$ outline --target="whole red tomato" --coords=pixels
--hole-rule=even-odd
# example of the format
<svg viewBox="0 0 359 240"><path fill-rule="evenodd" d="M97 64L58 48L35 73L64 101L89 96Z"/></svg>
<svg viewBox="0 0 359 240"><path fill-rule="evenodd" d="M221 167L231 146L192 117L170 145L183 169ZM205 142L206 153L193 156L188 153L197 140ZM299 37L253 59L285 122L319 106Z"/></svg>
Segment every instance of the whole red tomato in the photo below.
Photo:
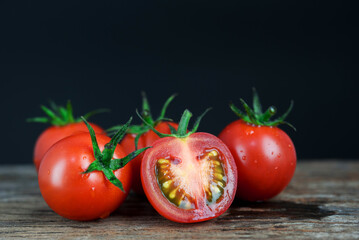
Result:
<svg viewBox="0 0 359 240"><path fill-rule="evenodd" d="M46 152L53 144L62 139L71 135L81 132L88 132L86 125L79 119L74 119L72 113L72 108L70 102L68 102L66 110L64 107L59 107L53 104L53 111L43 105L42 108L49 117L44 117L29 119L28 121L36 122L49 123L53 125L42 132L35 143L33 159L37 172L43 157ZM92 123L91 124L96 133L104 133L104 130L100 127ZM87 118L93 114L91 113Z"/></svg>
<svg viewBox="0 0 359 240"><path fill-rule="evenodd" d="M155 120L153 120L147 98L144 92L142 92L143 102L142 118L146 121L146 124L138 125L134 125L130 126L125 136L121 142L121 145L124 149L127 154L128 154L135 150L137 144L137 148L142 148L151 146L153 142L161 138L151 130L151 127L156 129L159 132L166 134L170 134L171 132L169 125L177 130L178 124L167 120L168 119L164 116L168 106L175 96L175 94L168 98L163 107L160 116ZM144 154L141 154L131 161L133 174L134 178L132 190L138 194L144 194L140 178L140 168L142 159ZM111 127L110 131L116 129L120 126L116 126L112 128Z"/></svg>
<svg viewBox="0 0 359 240"><path fill-rule="evenodd" d="M125 130L116 135L111 139L104 135L98 133L96 137L92 128L88 125L90 129L90 133L81 133L64 138L53 145L46 153L40 166L38 176L39 186L44 199L51 209L60 215L68 219L85 221L100 218L104 218L120 206L130 191L132 179L131 164L126 165L132 158L142 152L144 149L139 150L132 156L127 156L121 146L117 144L124 134Z"/></svg>
<svg viewBox="0 0 359 240"><path fill-rule="evenodd" d="M284 115L276 120L270 122L270 117L275 114L275 108L271 107L264 113L262 113L257 93L254 90L254 110L250 109L248 105L241 99L247 114L243 113L233 105L231 105L232 110L243 120L238 120L231 123L219 134L219 138L228 146L236 162L238 173L237 197L244 200L253 201L267 200L279 194L288 185L294 174L296 166L296 151L293 143L287 134L276 126L284 122L285 118L291 110L292 105Z"/></svg>
<svg viewBox="0 0 359 240"><path fill-rule="evenodd" d="M188 132L186 130L191 113L186 110L179 124L178 131L167 134L156 133L165 138L163 138L154 142L152 148L146 151L142 160L141 169L141 178L144 191L149 201L158 213L170 220L177 222L186 223L199 222L211 219L219 216L225 212L231 204L235 196L237 181L237 172L234 160L227 146L219 139L213 135L206 133L194 133L198 127L199 120L192 131Z"/></svg>

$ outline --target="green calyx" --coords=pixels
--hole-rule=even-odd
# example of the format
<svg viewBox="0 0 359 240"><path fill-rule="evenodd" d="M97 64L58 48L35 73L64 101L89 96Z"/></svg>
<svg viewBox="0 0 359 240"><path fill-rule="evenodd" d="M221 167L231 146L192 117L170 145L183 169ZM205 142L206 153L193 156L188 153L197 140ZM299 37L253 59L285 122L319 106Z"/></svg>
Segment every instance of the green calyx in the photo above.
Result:
<svg viewBox="0 0 359 240"><path fill-rule="evenodd" d="M114 171L124 167L128 163L134 158L143 152L150 147L143 148L135 151L131 153L125 157L120 159L112 159L117 145L125 135L132 120L132 116L126 124L125 124L115 133L110 142L105 145L103 151L100 150L98 144L94 130L84 117L80 117L85 123L90 133L95 159L89 166L87 170L83 174L89 173L95 171L102 171L108 180L113 184L125 192L121 181L117 178L113 172Z"/></svg>
<svg viewBox="0 0 359 240"><path fill-rule="evenodd" d="M139 125L132 125L128 127L127 133L136 135L135 140L135 149L137 149L139 139L141 135L149 131L154 128L162 121L171 121L173 120L165 117L165 116L167 109L169 105L173 100L176 96L176 94L174 94L167 99L163 106L159 116L158 118L154 120L152 116L149 103L146 95L145 92L142 92L142 112L140 115L143 120L143 124ZM111 135L120 128L122 127L121 125L117 125L108 129L107 130L106 132L110 135Z"/></svg>
<svg viewBox="0 0 359 240"><path fill-rule="evenodd" d="M285 124L296 130L293 125L285 121L286 118L292 110L294 103L292 100L287 111L281 116L274 120L271 120L271 117L275 115L277 111L275 107L271 106L264 112L262 112L262 107L260 103L259 97L255 88L253 88L253 109L249 107L249 105L242 99L240 99L241 102L245 111L244 112L238 108L232 103L230 103L230 107L234 113L238 116L244 121L251 124L262 126L277 126L280 124Z"/></svg>
<svg viewBox="0 0 359 240"><path fill-rule="evenodd" d="M72 106L70 100L66 103L66 107L56 105L54 102L50 101L50 108L47 107L42 105L41 108L45 113L48 116L44 117L39 117L31 118L27 119L27 122L48 123L55 126L64 126L73 123L81 122L83 120L80 118L75 118L74 119ZM82 116L86 119L96 114L104 112L109 112L109 110L107 109L97 109Z"/></svg>
<svg viewBox="0 0 359 240"><path fill-rule="evenodd" d="M162 138L164 137L168 137L185 138L196 132L202 119L205 115L212 108L209 108L205 110L205 112L200 115L195 122L191 131L187 131L190 119L192 117L192 113L188 110L186 109L182 115L181 119L179 123L177 131L173 126L169 125L168 125L171 131L171 134L167 134L161 133L158 131L153 127L146 122L144 118L140 115L138 111L136 111L138 116L143 122L149 126L151 130L155 132L158 136Z"/></svg>

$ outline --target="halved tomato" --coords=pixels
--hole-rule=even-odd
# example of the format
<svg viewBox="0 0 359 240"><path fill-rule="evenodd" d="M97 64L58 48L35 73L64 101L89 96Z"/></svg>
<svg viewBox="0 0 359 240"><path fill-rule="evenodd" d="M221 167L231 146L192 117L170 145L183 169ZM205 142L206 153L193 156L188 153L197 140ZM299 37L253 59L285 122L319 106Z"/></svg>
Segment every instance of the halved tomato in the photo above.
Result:
<svg viewBox="0 0 359 240"><path fill-rule="evenodd" d="M163 216L170 220L183 223L200 222L214 218L225 212L229 207L234 199L237 185L237 169L233 158L227 146L218 138L208 133L194 133L197 128L189 132L186 131L187 127L183 128L183 123L181 119L178 131L173 130L171 135L156 141L151 148L146 151L141 164L141 178L144 191L148 199L154 208ZM187 111L189 117L192 115ZM166 134L159 134L163 136Z"/></svg>

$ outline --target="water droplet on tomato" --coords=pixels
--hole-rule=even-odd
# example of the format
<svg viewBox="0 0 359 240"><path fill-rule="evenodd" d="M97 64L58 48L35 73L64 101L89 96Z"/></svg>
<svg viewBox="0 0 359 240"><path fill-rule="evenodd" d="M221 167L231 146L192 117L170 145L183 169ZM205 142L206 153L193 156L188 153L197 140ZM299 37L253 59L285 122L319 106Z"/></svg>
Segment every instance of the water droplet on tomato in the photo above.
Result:
<svg viewBox="0 0 359 240"><path fill-rule="evenodd" d="M259 162L256 160L254 160L254 163L257 164Z"/></svg>
<svg viewBox="0 0 359 240"><path fill-rule="evenodd" d="M85 156L83 156L83 160L86 160L88 158Z"/></svg>
<svg viewBox="0 0 359 240"><path fill-rule="evenodd" d="M48 170L47 174L50 175L50 170Z"/></svg>
<svg viewBox="0 0 359 240"><path fill-rule="evenodd" d="M95 191L95 187L92 187L91 190L94 191Z"/></svg>
<svg viewBox="0 0 359 240"><path fill-rule="evenodd" d="M274 155L274 152L271 152L271 155Z"/></svg>
<svg viewBox="0 0 359 240"><path fill-rule="evenodd" d="M251 136L254 132L252 129L250 132L250 134Z"/></svg>
<svg viewBox="0 0 359 240"><path fill-rule="evenodd" d="M278 166L277 166L273 169L278 170Z"/></svg>
<svg viewBox="0 0 359 240"><path fill-rule="evenodd" d="M246 156L242 156L242 160L246 160Z"/></svg>
<svg viewBox="0 0 359 240"><path fill-rule="evenodd" d="M280 152L277 156L279 159L281 156Z"/></svg>
<svg viewBox="0 0 359 240"><path fill-rule="evenodd" d="M293 146L290 144L287 146L290 148Z"/></svg>

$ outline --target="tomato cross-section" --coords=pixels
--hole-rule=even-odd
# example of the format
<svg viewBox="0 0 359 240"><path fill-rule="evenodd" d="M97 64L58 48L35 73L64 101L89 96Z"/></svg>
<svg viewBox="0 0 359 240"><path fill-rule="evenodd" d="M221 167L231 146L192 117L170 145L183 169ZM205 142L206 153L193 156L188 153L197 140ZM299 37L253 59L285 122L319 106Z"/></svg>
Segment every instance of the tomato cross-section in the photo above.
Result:
<svg viewBox="0 0 359 240"><path fill-rule="evenodd" d="M223 142L213 135L206 133L194 133L185 138L166 137L156 141L151 149L147 150L143 159L141 167L141 178L145 193L153 207L163 216L173 221L180 222L198 222L207 220L219 216L227 210L234 198L237 185L237 171L235 163L231 154Z"/></svg>
<svg viewBox="0 0 359 240"><path fill-rule="evenodd" d="M160 159L157 161L155 170L158 183L162 192L170 202L183 209L194 209L196 205L195 200L192 196L199 193L203 190L205 190L207 205L215 202L223 195L227 177L224 172L223 165L217 150L211 150L200 156L199 155L195 161L182 161L178 159ZM189 187L191 184L191 179L195 179L199 177L199 181L193 181L201 184L195 187ZM198 192L192 192L195 188ZM198 168L200 175L198 175Z"/></svg>

